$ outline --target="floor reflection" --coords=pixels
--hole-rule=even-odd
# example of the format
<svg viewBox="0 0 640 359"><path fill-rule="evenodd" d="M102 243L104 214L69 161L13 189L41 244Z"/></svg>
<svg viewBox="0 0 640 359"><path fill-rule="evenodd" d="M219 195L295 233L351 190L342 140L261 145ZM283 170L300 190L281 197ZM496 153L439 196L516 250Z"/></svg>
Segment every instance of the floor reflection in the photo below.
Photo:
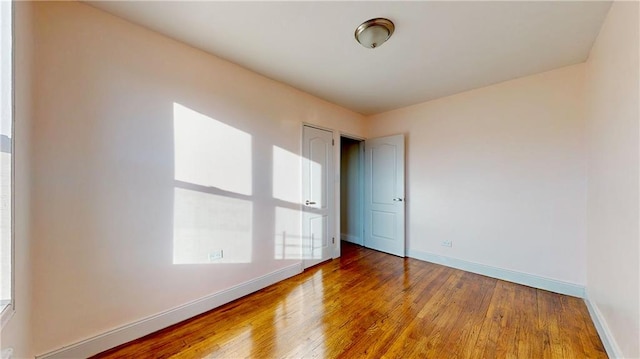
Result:
<svg viewBox="0 0 640 359"><path fill-rule="evenodd" d="M413 259L401 258L353 245L342 245L342 257L309 269L299 275L216 309L210 312L102 355L103 358L332 358L388 357L393 358L494 358L499 357L532 358L552 357L551 353L566 353L566 357L606 358L606 354L593 325L589 325L589 315L582 299L557 294ZM561 323L569 323L576 326L565 330ZM554 338L550 342L539 338Z"/></svg>

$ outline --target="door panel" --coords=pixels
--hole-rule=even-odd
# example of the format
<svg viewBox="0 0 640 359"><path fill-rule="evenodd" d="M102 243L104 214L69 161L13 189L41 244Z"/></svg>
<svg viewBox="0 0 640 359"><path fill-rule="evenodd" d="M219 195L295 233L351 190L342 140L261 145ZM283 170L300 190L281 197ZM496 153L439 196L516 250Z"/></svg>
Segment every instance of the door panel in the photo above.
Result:
<svg viewBox="0 0 640 359"><path fill-rule="evenodd" d="M372 222L371 220L372 226L371 230L372 236L389 240L394 240L395 236L396 218L396 214L392 212L385 212L372 210L371 212Z"/></svg>
<svg viewBox="0 0 640 359"><path fill-rule="evenodd" d="M311 137L309 144L309 157L304 157L312 160L309 162L310 168L310 180L309 188L310 196L304 199L313 199L316 203L314 208L327 208L327 172L324 167L329 163L330 151L330 141L328 146L325 139L321 137Z"/></svg>
<svg viewBox="0 0 640 359"><path fill-rule="evenodd" d="M334 178L333 157L333 136L332 132L311 127L304 125L303 132L303 238L302 244L304 265L305 269L333 257L333 251L331 236L333 225L333 182Z"/></svg>
<svg viewBox="0 0 640 359"><path fill-rule="evenodd" d="M396 168L397 155L395 146L393 146L383 143L371 149L371 158L376 160L370 162L371 166L372 175L376 180L371 182L372 186L372 202L378 204L392 204L393 198L395 197L396 189L395 181L397 180L396 176L389 172L391 169Z"/></svg>
<svg viewBox="0 0 640 359"><path fill-rule="evenodd" d="M365 140L365 201L364 205L365 213L365 246L377 250L404 257L405 253L405 224L404 177L404 135L398 135Z"/></svg>

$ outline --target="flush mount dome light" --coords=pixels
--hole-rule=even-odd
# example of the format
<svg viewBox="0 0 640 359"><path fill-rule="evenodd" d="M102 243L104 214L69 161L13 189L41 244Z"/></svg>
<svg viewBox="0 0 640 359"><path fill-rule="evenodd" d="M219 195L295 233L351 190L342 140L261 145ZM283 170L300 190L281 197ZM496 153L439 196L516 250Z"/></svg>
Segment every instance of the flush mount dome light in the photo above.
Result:
<svg viewBox="0 0 640 359"><path fill-rule="evenodd" d="M388 40L393 33L395 28L394 24L390 20L383 18L376 18L367 21L358 26L355 32L355 38L361 45L367 48L375 48L381 46L384 42Z"/></svg>

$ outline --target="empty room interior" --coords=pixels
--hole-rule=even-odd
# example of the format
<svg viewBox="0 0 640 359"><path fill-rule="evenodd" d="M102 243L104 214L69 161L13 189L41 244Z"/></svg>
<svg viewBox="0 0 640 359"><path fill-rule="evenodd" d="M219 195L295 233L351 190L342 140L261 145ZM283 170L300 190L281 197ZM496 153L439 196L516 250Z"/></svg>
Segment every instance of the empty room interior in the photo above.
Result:
<svg viewBox="0 0 640 359"><path fill-rule="evenodd" d="M2 1L1 10L2 129L1 358L300 358L304 357L529 358L640 358L640 1L462 1L140 2L80 1L58 2Z"/></svg>

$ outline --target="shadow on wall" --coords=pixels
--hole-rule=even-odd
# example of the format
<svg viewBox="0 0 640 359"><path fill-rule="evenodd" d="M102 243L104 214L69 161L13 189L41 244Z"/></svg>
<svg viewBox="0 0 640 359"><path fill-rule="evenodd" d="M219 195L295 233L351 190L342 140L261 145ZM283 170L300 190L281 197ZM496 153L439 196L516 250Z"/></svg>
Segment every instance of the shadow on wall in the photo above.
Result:
<svg viewBox="0 0 640 359"><path fill-rule="evenodd" d="M254 252L253 243L267 238L263 233L274 233L274 259L303 259L304 245L309 246L309 239L302 236L300 201L301 195L300 172L303 158L275 145L262 145L249 134L180 104L173 103L174 156L173 264L195 264L210 263L223 264L252 262L263 254ZM260 172L254 172L253 159L258 158L264 160L270 154L272 166L259 166ZM271 186L270 196L266 196L264 192ZM257 199L262 199L261 205L255 205ZM271 173L266 173L265 168L270 168Z"/></svg>

